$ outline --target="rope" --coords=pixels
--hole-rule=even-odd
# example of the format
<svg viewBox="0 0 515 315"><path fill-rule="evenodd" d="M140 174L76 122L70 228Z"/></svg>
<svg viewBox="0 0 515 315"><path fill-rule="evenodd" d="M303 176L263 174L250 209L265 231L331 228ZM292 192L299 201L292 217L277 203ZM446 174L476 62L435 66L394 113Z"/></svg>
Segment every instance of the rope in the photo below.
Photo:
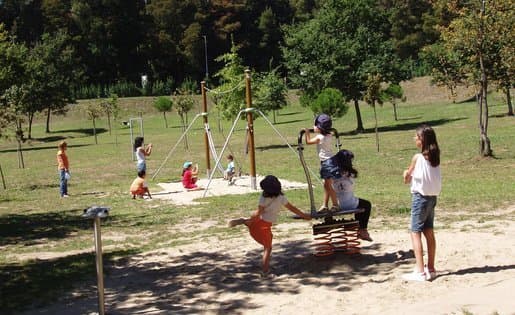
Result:
<svg viewBox="0 0 515 315"><path fill-rule="evenodd" d="M206 86L204 87L206 91L212 93L216 95L221 95L233 92L234 91L241 87L245 81L245 79L244 79L238 83L237 84L237 85L232 88L229 89L225 91L218 91L210 89L207 87Z"/></svg>
<svg viewBox="0 0 515 315"><path fill-rule="evenodd" d="M215 160L219 160L218 154L217 154L212 136L211 131L210 133L210 128L208 123L205 123L204 126L206 133L208 137L208 141L210 150L212 155ZM218 169L223 175L224 173L224 169L222 165L220 164L218 164Z"/></svg>

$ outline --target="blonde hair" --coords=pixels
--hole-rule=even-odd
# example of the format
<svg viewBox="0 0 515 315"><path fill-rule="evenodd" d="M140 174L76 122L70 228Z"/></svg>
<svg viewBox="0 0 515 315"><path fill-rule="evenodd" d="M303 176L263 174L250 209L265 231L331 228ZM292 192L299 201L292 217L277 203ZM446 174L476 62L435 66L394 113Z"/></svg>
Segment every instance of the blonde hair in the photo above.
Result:
<svg viewBox="0 0 515 315"><path fill-rule="evenodd" d="M67 142L63 140L64 141L59 142L58 147L61 151L64 147L67 147Z"/></svg>

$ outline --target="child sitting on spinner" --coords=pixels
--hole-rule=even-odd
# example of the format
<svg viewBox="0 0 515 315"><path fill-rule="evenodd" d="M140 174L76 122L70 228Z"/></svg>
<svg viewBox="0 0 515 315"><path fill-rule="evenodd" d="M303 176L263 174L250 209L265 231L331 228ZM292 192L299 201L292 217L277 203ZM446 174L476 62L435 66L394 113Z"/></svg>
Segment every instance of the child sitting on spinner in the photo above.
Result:
<svg viewBox="0 0 515 315"><path fill-rule="evenodd" d="M354 180L358 175L358 171L353 168L352 161L354 157L353 152L346 150L340 150L333 158L336 165L338 165L341 175L339 178L334 178L332 184L338 200L340 209L345 210L351 210L361 208L366 210L360 213L355 213L355 218L359 223L358 238L368 241L372 241L367 229L369 219L371 211L371 203L367 200L356 197L353 192Z"/></svg>

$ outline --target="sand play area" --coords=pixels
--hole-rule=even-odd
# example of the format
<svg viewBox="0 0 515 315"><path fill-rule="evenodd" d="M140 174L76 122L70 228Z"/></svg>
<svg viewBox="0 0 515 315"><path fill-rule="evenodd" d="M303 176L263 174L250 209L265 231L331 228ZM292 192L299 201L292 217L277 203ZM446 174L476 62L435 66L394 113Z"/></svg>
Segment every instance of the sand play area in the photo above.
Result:
<svg viewBox="0 0 515 315"><path fill-rule="evenodd" d="M354 255L337 254L321 258L313 256L311 250L311 222L294 220L274 226L274 249L271 262L273 277L262 279L259 273L261 249L250 237L244 226L234 227L242 232L226 239L215 237L202 239L191 244L143 253L105 265L105 282L106 314L348 314L515 314L515 222L503 219L506 214L515 212L515 206L491 212L495 220L482 223L472 221L456 223L448 229L436 229L438 277L430 282L405 282L400 275L412 271L414 259L407 230L387 230L371 220L369 229L374 242L363 242L361 253ZM51 305L24 314L94 314L98 312L95 279L76 288ZM169 199L171 203L188 204L204 192L185 192L173 183L162 185L164 191L155 197ZM242 178L240 183L229 187L226 181L215 181L210 188L210 194L236 192L245 193L247 186ZM203 222L189 228L201 230L210 222ZM282 182L287 189L302 184ZM224 228L223 222L211 222Z"/></svg>

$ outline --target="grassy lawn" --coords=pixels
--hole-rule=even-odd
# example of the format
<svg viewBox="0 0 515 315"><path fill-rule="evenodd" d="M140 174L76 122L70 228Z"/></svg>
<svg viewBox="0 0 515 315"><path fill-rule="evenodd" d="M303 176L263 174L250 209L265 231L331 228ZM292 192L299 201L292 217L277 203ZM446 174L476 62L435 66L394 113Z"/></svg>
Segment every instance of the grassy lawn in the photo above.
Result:
<svg viewBox="0 0 515 315"><path fill-rule="evenodd" d="M200 240L207 236L222 239L234 236L224 226L228 218L245 214L254 209L258 194L207 198L204 204L192 206L178 206L162 201L131 200L127 190L135 175L135 164L132 160L129 128L120 123L142 113L146 143L153 142L154 150L147 163L150 178L161 165L180 136L182 131L177 113L167 113L169 128L165 128L163 115L153 110L151 98L120 99L121 111L119 120L109 133L106 119L97 121L98 145L94 141L92 124L81 111L87 101L72 106L65 117L52 117L50 134L45 133L45 117L38 117L32 128L32 139L23 145L24 169L19 168L15 142L0 141L0 161L7 187L0 190L0 309L9 311L22 308L33 303L50 303L61 292L80 282L94 285L93 233L91 223L80 217L84 208L94 205L111 206L111 214L102 224L105 262L136 253ZM475 103L424 102L419 99L398 105L399 121L394 121L391 104L378 108L380 152L376 150L373 110L366 104L361 106L366 133L353 134L356 125L354 108L350 108L347 115L334 121L333 126L339 131L343 148L353 150L359 175L355 194L373 202L371 229L404 229L409 218L410 197L408 187L402 183L402 174L416 150L413 139L415 127L425 121L435 128L442 153L443 190L437 208L439 229L461 220L476 220L488 228L490 219L498 219L492 211L515 203L515 123L514 118L505 116L507 107L496 94L489 99L490 107L489 133L494 154L491 158L479 158L479 134L477 126L477 108ZM304 182L305 176L297 156L261 117L255 121L256 166L258 174L272 174L285 179ZM181 143L164 165L154 181L149 181L151 192L159 191L158 182L179 180L184 160L198 161L201 170L205 170L203 126L200 117L187 136L189 148ZM312 113L295 102L279 112L274 126L291 145L296 146L298 133L303 128L312 126ZM55 155L58 141L67 140L72 177L69 187L70 199L60 199ZM244 173L249 173L248 158L244 152L246 122L240 121L230 141L229 150ZM214 141L220 151L232 122L218 122L214 109L209 118ZM309 200L306 190L288 191L287 197L298 207L308 210ZM318 172L315 148L308 146L304 152L310 168ZM212 222L205 230L184 229L189 223ZM323 190L318 184L314 191L319 204ZM508 213L500 219L515 219L515 213ZM36 259L47 254L58 255L52 259ZM284 211L281 222L290 220ZM190 122L199 110L189 114Z"/></svg>

